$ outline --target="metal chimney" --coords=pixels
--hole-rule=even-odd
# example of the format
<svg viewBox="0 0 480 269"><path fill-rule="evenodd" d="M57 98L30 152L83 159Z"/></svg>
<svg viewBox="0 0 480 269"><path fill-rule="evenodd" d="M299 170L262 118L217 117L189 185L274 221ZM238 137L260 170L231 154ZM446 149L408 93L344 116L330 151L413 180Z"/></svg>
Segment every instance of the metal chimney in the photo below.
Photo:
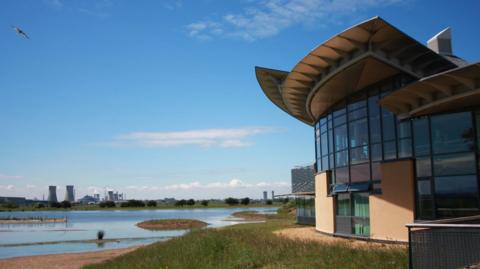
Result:
<svg viewBox="0 0 480 269"><path fill-rule="evenodd" d="M453 54L452 51L452 39L450 26L440 32L429 40L427 42L427 47L441 55L447 55L449 56Z"/></svg>

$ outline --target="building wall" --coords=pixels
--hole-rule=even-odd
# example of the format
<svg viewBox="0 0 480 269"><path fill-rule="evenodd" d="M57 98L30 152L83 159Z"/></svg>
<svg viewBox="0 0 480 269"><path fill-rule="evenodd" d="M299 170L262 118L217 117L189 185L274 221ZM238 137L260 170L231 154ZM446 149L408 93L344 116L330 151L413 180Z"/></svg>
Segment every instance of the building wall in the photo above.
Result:
<svg viewBox="0 0 480 269"><path fill-rule="evenodd" d="M381 190L381 194L373 194L369 196L370 223L371 235L371 239L402 241L408 241L408 232L405 224L414 222L414 210L415 206L414 197L414 166L412 160L400 160L398 161L381 163L381 169L382 179L380 184Z"/></svg>
<svg viewBox="0 0 480 269"><path fill-rule="evenodd" d="M315 173L313 165L309 166L299 167L292 168L291 173L292 193L307 192L313 192L315 189L314 179Z"/></svg>
<svg viewBox="0 0 480 269"><path fill-rule="evenodd" d="M322 232L332 234L334 233L335 225L334 218L335 220L335 213L334 200L332 196L328 196L329 181L330 172L321 172L315 176L315 204L316 226L316 230Z"/></svg>

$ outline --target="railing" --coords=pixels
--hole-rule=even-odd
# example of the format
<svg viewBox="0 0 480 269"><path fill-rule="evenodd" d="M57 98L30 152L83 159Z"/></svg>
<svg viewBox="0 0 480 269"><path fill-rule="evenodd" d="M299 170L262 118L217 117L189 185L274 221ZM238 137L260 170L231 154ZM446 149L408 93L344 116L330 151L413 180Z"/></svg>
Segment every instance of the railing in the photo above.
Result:
<svg viewBox="0 0 480 269"><path fill-rule="evenodd" d="M480 224L471 224L474 223L479 223L479 217L473 218L463 218L424 223L407 224L409 239L409 269L423 269L430 268L434 269L467 268L480 268ZM457 224L462 221L465 224Z"/></svg>

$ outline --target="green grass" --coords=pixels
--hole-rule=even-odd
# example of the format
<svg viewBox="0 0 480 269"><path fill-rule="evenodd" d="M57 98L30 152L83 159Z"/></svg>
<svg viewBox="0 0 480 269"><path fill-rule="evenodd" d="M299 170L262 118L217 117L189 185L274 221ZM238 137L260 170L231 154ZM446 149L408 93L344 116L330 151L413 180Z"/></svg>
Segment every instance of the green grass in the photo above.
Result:
<svg viewBox="0 0 480 269"><path fill-rule="evenodd" d="M210 229L196 230L185 235L168 241L153 244L112 260L101 264L85 266L85 269L123 268L134 269L155 268L184 269L193 268L197 269L208 268L265 268L403 268L407 268L407 251L403 249L375 249L371 248L361 249L349 248L346 244L330 245L313 242L302 242L279 237L273 234L272 231L295 226L293 219L290 214L282 213L277 215L269 216L265 223L253 223L236 225L218 229Z"/></svg>

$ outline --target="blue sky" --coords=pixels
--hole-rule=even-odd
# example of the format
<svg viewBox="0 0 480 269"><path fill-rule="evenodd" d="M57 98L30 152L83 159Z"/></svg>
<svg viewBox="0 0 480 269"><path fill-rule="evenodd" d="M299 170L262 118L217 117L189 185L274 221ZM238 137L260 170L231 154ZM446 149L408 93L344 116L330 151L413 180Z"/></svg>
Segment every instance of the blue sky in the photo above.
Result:
<svg viewBox="0 0 480 269"><path fill-rule="evenodd" d="M225 1L217 0L173 1L64 1L60 0L28 1L13 0L0 2L0 195L36 197L41 198L49 185L59 185L62 190L67 183L76 185L78 196L109 188L124 192L131 198L158 198L175 196L179 198L202 198L234 196L260 197L263 190L274 190L278 193L289 192L290 170L294 165L312 163L314 158L313 130L275 107L263 94L254 76L254 65L289 70L310 50L333 35L377 14L422 43L447 26L453 27L454 53L470 61L478 61L480 54L478 48L480 33L480 1L357 0L353 1L303 0ZM19 26L31 37L27 40L15 34L12 25Z"/></svg>

